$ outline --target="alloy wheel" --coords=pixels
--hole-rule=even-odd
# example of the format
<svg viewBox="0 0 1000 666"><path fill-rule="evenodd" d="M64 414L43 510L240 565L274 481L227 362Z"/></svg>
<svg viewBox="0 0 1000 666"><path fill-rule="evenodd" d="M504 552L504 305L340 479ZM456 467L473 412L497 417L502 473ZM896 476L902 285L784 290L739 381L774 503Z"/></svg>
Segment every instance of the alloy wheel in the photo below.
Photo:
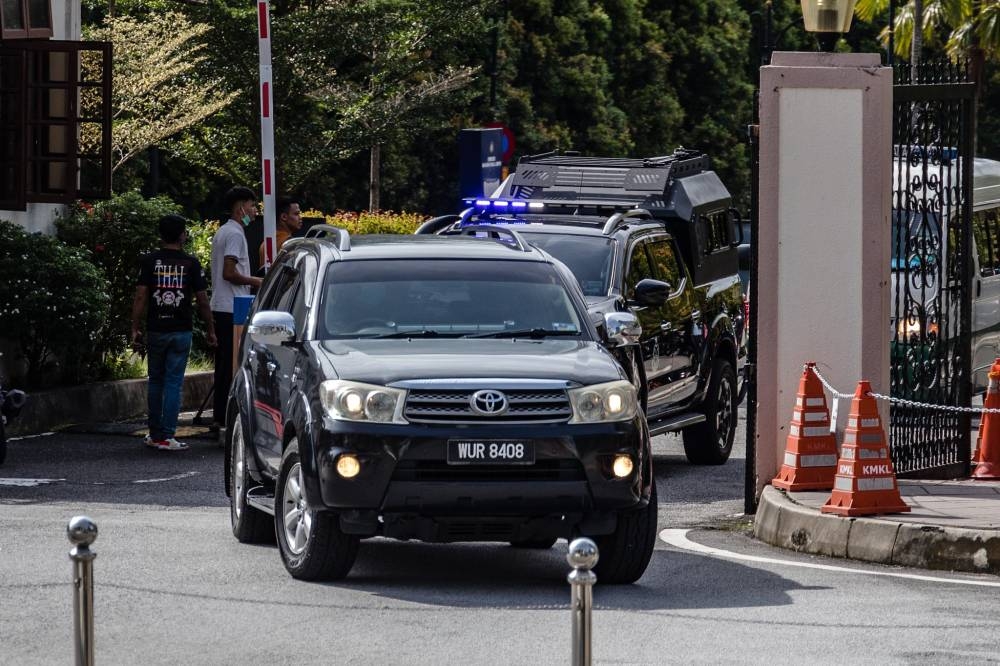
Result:
<svg viewBox="0 0 1000 666"><path fill-rule="evenodd" d="M727 448L731 428L732 428L734 415L733 404L733 387L727 376L723 376L720 381L719 390L718 405L716 413L716 432L718 436L718 444L721 449Z"/></svg>
<svg viewBox="0 0 1000 666"><path fill-rule="evenodd" d="M282 493L282 523L284 531L285 541L290 552L295 555L301 554L306 548L311 530L313 517L303 492L303 481L301 463L296 463L289 472Z"/></svg>
<svg viewBox="0 0 1000 666"><path fill-rule="evenodd" d="M244 490L245 492L245 453L240 420L238 416L233 426L232 445L234 449L233 470L233 486L232 490L234 502L234 509L237 520L241 517L244 509L245 497Z"/></svg>

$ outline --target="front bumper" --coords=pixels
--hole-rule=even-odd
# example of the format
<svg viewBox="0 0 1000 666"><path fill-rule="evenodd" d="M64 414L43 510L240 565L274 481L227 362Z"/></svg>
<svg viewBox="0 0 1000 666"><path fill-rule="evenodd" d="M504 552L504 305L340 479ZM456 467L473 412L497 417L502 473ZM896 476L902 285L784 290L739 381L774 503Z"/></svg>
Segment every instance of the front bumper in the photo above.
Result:
<svg viewBox="0 0 1000 666"><path fill-rule="evenodd" d="M490 516L504 523L504 519L576 516L578 520L645 505L651 473L648 430L640 415L631 421L611 424L580 425L558 424L472 426L385 425L348 423L326 419L314 438L313 448L322 506L367 523L376 514L383 517L383 525L406 516L435 516L445 520ZM530 465L448 465L446 452L448 439L521 440L534 442L535 463ZM344 479L336 473L336 460L342 453L354 453L361 461L361 471L356 478ZM630 477L614 480L610 468L611 459L616 452L632 454L635 465Z"/></svg>

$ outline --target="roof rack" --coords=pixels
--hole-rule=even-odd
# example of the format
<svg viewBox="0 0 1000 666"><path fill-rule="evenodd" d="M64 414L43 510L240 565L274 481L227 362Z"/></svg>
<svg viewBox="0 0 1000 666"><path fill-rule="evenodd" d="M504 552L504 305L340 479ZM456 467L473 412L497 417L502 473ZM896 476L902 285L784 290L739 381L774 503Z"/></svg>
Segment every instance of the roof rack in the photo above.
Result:
<svg viewBox="0 0 1000 666"><path fill-rule="evenodd" d="M342 228L327 224L318 224L311 227L305 234L304 238L324 238L328 236L335 236L338 250L343 251L350 251L351 247L350 235L348 231Z"/></svg>
<svg viewBox="0 0 1000 666"><path fill-rule="evenodd" d="M644 158L587 157L572 154L548 153L524 157L519 162L515 172L504 186L504 195L513 198L543 202L547 205L569 205L592 207L608 206L623 208L667 208L669 188L676 179L711 170L710 158L701 151L678 148L673 154Z"/></svg>
<svg viewBox="0 0 1000 666"><path fill-rule="evenodd" d="M480 234L487 233L486 237L523 252L530 252L532 251L527 242L515 231L505 226L486 224L479 224L465 226L455 235L464 236L469 236L481 238Z"/></svg>

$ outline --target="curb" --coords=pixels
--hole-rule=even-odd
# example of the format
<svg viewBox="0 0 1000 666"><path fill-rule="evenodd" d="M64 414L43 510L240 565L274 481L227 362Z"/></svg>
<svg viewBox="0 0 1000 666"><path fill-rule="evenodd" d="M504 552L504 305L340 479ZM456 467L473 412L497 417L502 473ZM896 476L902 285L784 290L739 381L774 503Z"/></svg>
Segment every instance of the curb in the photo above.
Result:
<svg viewBox="0 0 1000 666"><path fill-rule="evenodd" d="M96 383L32 393L21 413L8 427L8 436L19 436L50 432L70 425L113 422L125 420L146 414L147 379L135 379ZM182 409L197 409L212 389L215 375L211 372L202 372L185 375L182 396Z"/></svg>
<svg viewBox="0 0 1000 666"><path fill-rule="evenodd" d="M871 518L848 518L822 513L816 509L796 503L783 492L767 485L763 491L754 523L754 537L771 545L804 553L853 559L877 563L929 569L1000 574L1000 531L967 529L915 523L902 523Z"/></svg>

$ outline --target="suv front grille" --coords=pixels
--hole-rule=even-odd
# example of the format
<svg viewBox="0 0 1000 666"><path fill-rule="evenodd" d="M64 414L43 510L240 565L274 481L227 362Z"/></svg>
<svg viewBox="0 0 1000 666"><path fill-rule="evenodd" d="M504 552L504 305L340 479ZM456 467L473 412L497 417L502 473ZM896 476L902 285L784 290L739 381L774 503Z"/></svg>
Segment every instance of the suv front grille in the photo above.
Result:
<svg viewBox="0 0 1000 666"><path fill-rule="evenodd" d="M508 403L507 411L501 415L495 416L479 414L472 409L471 399L476 390L464 389L451 390L433 389L417 389L409 391L404 414L407 420L413 422L439 423L538 423L567 421L572 415L567 393L562 389L503 390Z"/></svg>
<svg viewBox="0 0 1000 666"><path fill-rule="evenodd" d="M446 461L430 460L401 460L397 465L392 477L394 481L409 482L429 481L438 482L523 482L546 481L585 481L586 477L581 463L574 459L541 459L530 465L449 465Z"/></svg>

